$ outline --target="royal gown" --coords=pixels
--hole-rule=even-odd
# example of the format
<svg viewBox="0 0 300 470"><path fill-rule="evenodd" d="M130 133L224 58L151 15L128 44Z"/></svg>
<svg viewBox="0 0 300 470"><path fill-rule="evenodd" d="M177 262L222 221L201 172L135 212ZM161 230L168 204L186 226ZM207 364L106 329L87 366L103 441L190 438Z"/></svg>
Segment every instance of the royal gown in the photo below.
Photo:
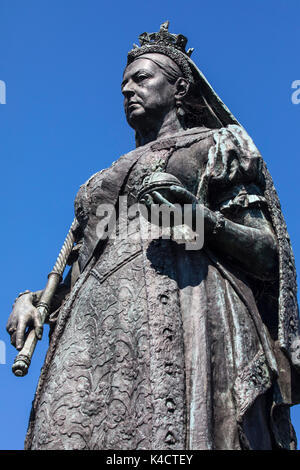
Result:
<svg viewBox="0 0 300 470"><path fill-rule="evenodd" d="M290 423L288 407L281 406L280 427L276 423L274 408L283 402L279 371L281 352L276 349L278 313L269 300L278 286L278 274L250 273L244 270L235 259L224 255L221 246L214 250L205 241L202 249L188 250L184 244L172 239L144 239L140 230L141 219L134 213L119 217L118 234L126 225L127 237L113 236L99 242L99 204L110 203L118 209L119 196L127 197L129 207L136 204L138 193L145 178L155 171L165 171L172 174L207 207L238 223L247 224L247 211L271 221L265 197L265 183L260 155L253 151L239 126L231 125L221 129L193 128L146 144L121 157L109 168L94 175L80 188L75 201L75 212L82 234L78 262L80 274L60 309L34 400L26 442L27 449L191 449L268 449L276 447L295 448L295 437Z"/></svg>

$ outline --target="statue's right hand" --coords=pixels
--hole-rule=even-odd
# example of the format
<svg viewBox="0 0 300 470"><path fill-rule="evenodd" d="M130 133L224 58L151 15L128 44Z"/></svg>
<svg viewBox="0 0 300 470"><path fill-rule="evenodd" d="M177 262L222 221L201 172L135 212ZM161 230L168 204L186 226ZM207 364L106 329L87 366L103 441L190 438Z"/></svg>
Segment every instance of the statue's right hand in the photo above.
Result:
<svg viewBox="0 0 300 470"><path fill-rule="evenodd" d="M37 309L33 304L33 292L29 292L18 297L13 305L13 309L8 319L6 327L7 332L11 335L11 343L17 350L21 350L23 347L27 328L34 328L38 339L41 339L43 330L42 321L41 323L40 315Z"/></svg>

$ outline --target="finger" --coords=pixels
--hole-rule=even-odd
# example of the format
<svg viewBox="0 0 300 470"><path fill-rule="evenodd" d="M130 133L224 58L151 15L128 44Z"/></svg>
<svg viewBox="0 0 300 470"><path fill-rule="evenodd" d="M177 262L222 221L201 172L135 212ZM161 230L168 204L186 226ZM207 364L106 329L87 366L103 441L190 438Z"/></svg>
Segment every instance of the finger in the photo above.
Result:
<svg viewBox="0 0 300 470"><path fill-rule="evenodd" d="M23 348L24 342L25 330L27 325L25 320L23 319L21 319L18 325L16 332L16 349L19 350Z"/></svg>
<svg viewBox="0 0 300 470"><path fill-rule="evenodd" d="M170 207L175 208L175 206L169 201L165 198L158 192L156 191L154 191L151 193L154 201L155 202L158 204L164 204Z"/></svg>
<svg viewBox="0 0 300 470"><path fill-rule="evenodd" d="M6 328L7 332L11 335L12 334L16 331L16 327L14 323L10 322L8 324L7 322Z"/></svg>
<svg viewBox="0 0 300 470"><path fill-rule="evenodd" d="M43 327L38 310L35 310L34 317L33 322L34 320L34 326L36 335L39 340L42 338L43 331Z"/></svg>
<svg viewBox="0 0 300 470"><path fill-rule="evenodd" d="M8 333L11 337L14 333L15 335L16 330L17 329L11 328L8 330Z"/></svg>
<svg viewBox="0 0 300 470"><path fill-rule="evenodd" d="M175 195L178 202L186 203L190 203L197 202L197 198L190 192L184 188L179 186L178 186L175 185L170 187L170 191Z"/></svg>
<svg viewBox="0 0 300 470"><path fill-rule="evenodd" d="M149 194L145 194L144 197L144 202L147 207L150 208L153 203L153 199Z"/></svg>
<svg viewBox="0 0 300 470"><path fill-rule="evenodd" d="M16 346L16 332L15 332L11 334L11 340L10 338L11 343L15 348Z"/></svg>

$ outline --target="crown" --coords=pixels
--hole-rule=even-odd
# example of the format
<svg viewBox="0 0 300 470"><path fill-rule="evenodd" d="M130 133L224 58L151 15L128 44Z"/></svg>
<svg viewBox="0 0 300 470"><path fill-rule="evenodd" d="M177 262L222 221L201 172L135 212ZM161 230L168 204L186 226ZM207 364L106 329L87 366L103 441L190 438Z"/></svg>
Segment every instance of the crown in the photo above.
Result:
<svg viewBox="0 0 300 470"><path fill-rule="evenodd" d="M193 82L193 76L189 62L189 58L194 49L191 48L186 51L185 49L187 41L186 37L180 34L173 34L168 31L169 21L165 21L160 27L159 32L149 33L144 32L139 37L140 47L134 43L132 50L128 54L127 66L129 64L138 57L144 54L151 53L160 53L165 55L172 59L179 67L182 71L184 76L191 82Z"/></svg>
<svg viewBox="0 0 300 470"><path fill-rule="evenodd" d="M139 37L140 46L158 44L167 46L172 47L182 52L190 57L194 49L192 48L188 49L188 51L184 50L188 41L186 37L181 34L173 34L168 31L169 21L167 21L161 24L159 32L148 33L146 32L142 33ZM134 47L137 48L138 46L134 44Z"/></svg>

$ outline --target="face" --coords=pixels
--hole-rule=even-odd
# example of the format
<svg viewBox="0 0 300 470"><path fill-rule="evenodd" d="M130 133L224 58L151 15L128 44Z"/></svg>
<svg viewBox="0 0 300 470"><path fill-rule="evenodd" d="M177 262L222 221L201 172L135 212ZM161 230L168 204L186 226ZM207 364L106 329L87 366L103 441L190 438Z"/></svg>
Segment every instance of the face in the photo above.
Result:
<svg viewBox="0 0 300 470"><path fill-rule="evenodd" d="M151 126L151 122L156 122L164 117L168 111L175 106L175 88L173 84L169 83L159 66L150 60L143 58L138 58L126 68L123 76L123 80L121 88L124 96L124 107L127 120L130 126L136 129L146 126Z"/></svg>

